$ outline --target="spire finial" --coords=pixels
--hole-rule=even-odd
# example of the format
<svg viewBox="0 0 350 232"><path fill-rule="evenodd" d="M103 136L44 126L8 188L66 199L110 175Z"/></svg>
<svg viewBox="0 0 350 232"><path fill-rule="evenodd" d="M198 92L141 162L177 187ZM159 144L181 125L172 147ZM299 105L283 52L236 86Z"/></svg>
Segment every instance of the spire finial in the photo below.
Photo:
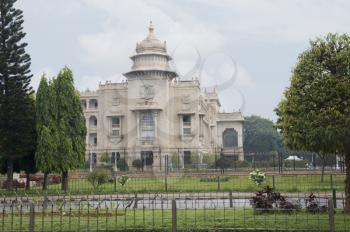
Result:
<svg viewBox="0 0 350 232"><path fill-rule="evenodd" d="M154 29L152 21L150 21L149 30L150 34L151 33L155 30Z"/></svg>

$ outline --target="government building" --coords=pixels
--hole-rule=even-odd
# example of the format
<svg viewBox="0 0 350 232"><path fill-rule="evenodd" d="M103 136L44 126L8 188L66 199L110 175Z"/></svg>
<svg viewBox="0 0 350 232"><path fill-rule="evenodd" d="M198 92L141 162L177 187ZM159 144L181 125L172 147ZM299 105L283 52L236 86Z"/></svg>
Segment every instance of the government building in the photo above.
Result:
<svg viewBox="0 0 350 232"><path fill-rule="evenodd" d="M130 57L133 63L131 70L125 73L126 81L119 83L106 82L99 85L96 91L88 91L81 92L81 102L86 120L87 132L87 148L86 159L93 167L103 162L117 163L119 159L123 158L131 169L133 161L139 159L144 167L150 169L156 169L162 166L167 158L167 164L172 166L175 159L178 166L183 167L195 161L199 167L205 166L204 157L225 155L237 160L243 160L243 147L242 134L244 118L240 112L220 113L220 101L215 89L211 92L203 91L198 80L182 80L170 66L169 62L172 58L167 53L166 42L161 42L156 36L151 22L149 29L149 34L144 40L136 44L135 53Z"/></svg>

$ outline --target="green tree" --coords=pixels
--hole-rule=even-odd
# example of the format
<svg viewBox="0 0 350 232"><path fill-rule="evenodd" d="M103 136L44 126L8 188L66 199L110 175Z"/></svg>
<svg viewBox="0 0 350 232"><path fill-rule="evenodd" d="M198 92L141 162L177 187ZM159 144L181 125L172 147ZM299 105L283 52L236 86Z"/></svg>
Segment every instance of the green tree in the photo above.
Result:
<svg viewBox="0 0 350 232"><path fill-rule="evenodd" d="M265 153L278 150L282 148L282 139L276 128L274 123L270 120L261 117L259 116L254 115L245 117L244 126L244 151L248 153L254 153L265 152Z"/></svg>
<svg viewBox="0 0 350 232"><path fill-rule="evenodd" d="M55 99L56 114L55 117L57 129L57 134L59 139L57 142L57 162L59 170L62 172L62 190L67 191L68 189L68 172L69 170L78 168L84 165L85 155L85 147L86 131L85 118L81 107L79 94L77 90L75 89L73 75L70 69L66 67L61 70L57 77L53 81L53 88Z"/></svg>
<svg viewBox="0 0 350 232"><path fill-rule="evenodd" d="M350 37L345 34L341 35L337 34L329 34L324 38L318 38L310 42L310 47L300 55L292 74L290 87L284 92L284 97L279 104L276 110L278 117L278 127L284 135L284 141L287 146L294 149L305 150L326 154L341 152L345 152L345 164L347 169L346 173L345 190L346 199L345 208L345 212L350 212Z"/></svg>
<svg viewBox="0 0 350 232"><path fill-rule="evenodd" d="M33 91L30 85L31 76L30 71L30 56L24 51L27 44L22 41L26 34L23 31L23 12L13 7L16 0L0 0L0 147L2 158L7 161L7 168L8 190L13 190L13 166L15 161L27 155L33 148L32 137L32 132L31 123L32 119L31 102L32 100L30 95Z"/></svg>
<svg viewBox="0 0 350 232"><path fill-rule="evenodd" d="M47 80L45 75L43 75L40 82L38 90L36 96L36 116L37 120L36 127L38 135L37 140L37 149L35 154L36 164L37 166L44 174L43 190L47 190L48 180L48 174L58 170L57 159L57 143L59 139L57 135L57 127L55 118L56 114L56 110L55 97L53 94L52 86L50 86Z"/></svg>
<svg viewBox="0 0 350 232"><path fill-rule="evenodd" d="M29 126L30 126L30 131L28 132L32 135L27 137L29 138L27 139L31 139L30 145L31 143L32 145L29 150L28 148L21 158L14 159L13 162L12 167L13 165L13 171L16 172L25 171L26 175L26 184L25 186L28 191L30 188L30 174L32 173L36 173L37 169L35 163L35 157L34 157L36 146L35 147L36 143L35 114L35 101L33 97L32 97L30 102L29 103L30 108L29 109L32 113L32 119ZM10 160L5 157L1 157L1 154L0 157L0 173L5 173L7 172L8 162ZM9 181L6 181L7 185L9 184Z"/></svg>

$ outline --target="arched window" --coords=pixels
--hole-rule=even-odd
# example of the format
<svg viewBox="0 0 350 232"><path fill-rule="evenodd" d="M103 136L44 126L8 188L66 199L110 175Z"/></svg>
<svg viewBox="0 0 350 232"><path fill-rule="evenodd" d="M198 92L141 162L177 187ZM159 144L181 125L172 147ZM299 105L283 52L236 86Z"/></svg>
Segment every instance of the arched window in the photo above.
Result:
<svg viewBox="0 0 350 232"><path fill-rule="evenodd" d="M223 147L229 148L233 147L237 147L238 145L238 134L236 130L232 128L227 128L229 129L225 129L225 131L223 133Z"/></svg>

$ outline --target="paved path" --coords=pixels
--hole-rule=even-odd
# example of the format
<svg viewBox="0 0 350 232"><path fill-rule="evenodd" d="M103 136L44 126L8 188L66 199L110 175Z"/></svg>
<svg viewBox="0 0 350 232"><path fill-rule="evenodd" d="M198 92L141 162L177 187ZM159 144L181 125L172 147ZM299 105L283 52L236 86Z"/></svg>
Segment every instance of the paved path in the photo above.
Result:
<svg viewBox="0 0 350 232"><path fill-rule="evenodd" d="M81 195L73 195L69 196L57 195L48 196L48 200L55 201L70 200L74 201L85 200L101 200L108 199L106 200L117 199L128 199L137 197L139 199L204 199L230 199L230 192L201 192L199 193L139 193L119 194ZM45 197L43 196L20 196L18 197L2 197L0 203L9 202L18 202L39 201L43 201ZM232 192L232 199L244 199L251 198L256 193L252 192ZM291 198L301 198L308 197L310 193L303 192L293 193L283 193L282 191L281 195ZM332 192L325 192L323 193L315 193L316 196L322 198L328 198L332 197ZM337 193L336 196L338 200L344 198L344 193Z"/></svg>

